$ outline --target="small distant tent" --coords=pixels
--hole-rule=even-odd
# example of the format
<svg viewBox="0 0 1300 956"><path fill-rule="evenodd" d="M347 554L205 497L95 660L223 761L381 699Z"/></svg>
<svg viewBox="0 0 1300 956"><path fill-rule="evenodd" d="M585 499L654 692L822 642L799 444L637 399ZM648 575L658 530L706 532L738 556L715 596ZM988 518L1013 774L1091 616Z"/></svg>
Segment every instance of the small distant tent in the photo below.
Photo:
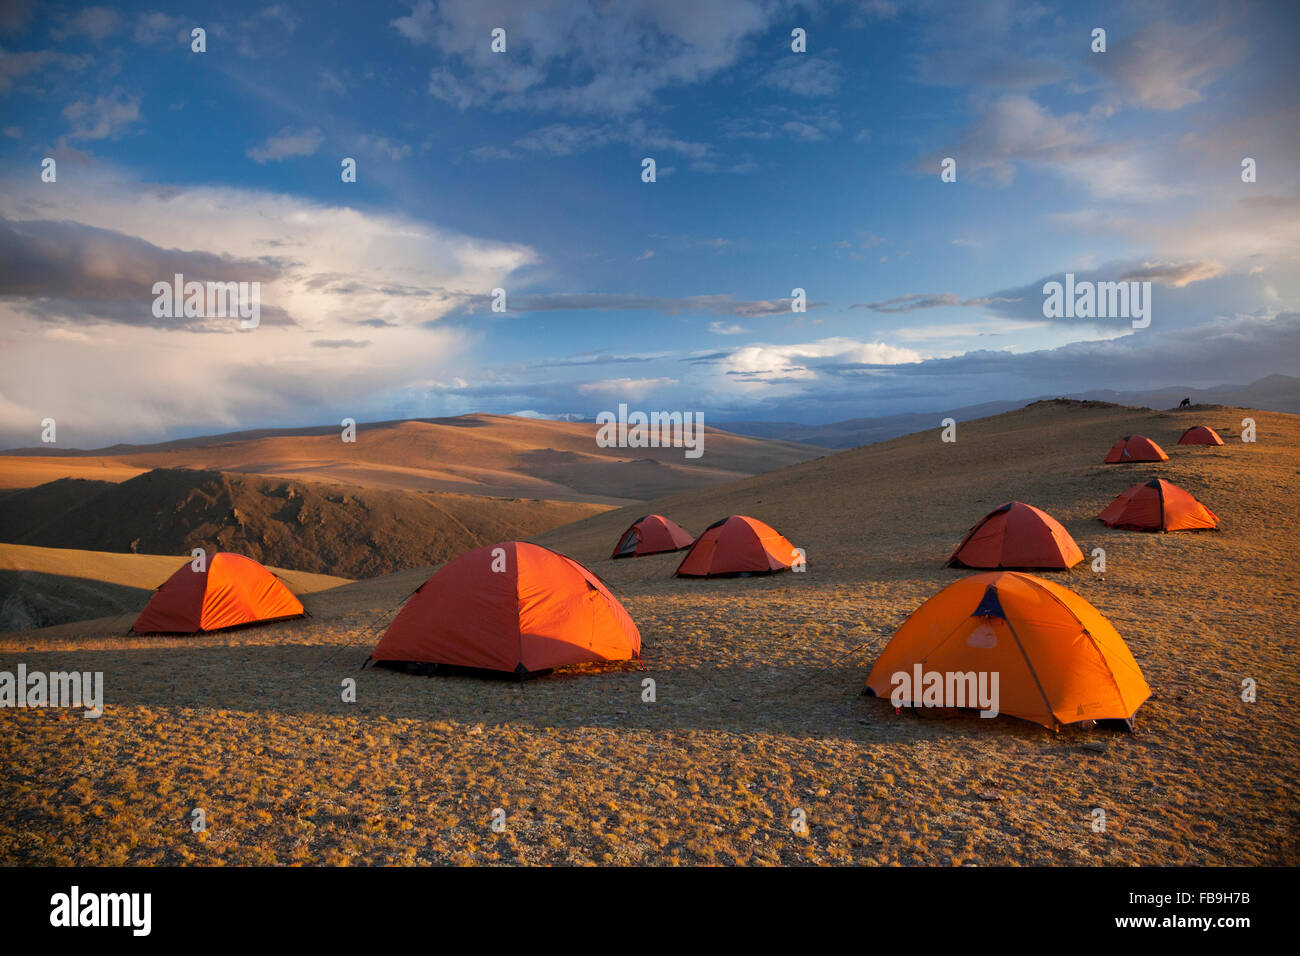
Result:
<svg viewBox="0 0 1300 956"><path fill-rule="evenodd" d="M1115 528L1144 531L1214 530L1219 526L1217 516L1190 493L1170 482L1158 478L1129 488L1115 499L1098 517L1101 522Z"/></svg>
<svg viewBox="0 0 1300 956"><path fill-rule="evenodd" d="M1152 440L1143 436L1127 436L1114 444L1103 463L1127 463L1168 461L1168 456L1158 444Z"/></svg>
<svg viewBox="0 0 1300 956"><path fill-rule="evenodd" d="M643 556L681 550L690 546L694 541L693 537L672 520L660 515L648 515L636 520L623 534L611 555L613 559Z"/></svg>
<svg viewBox="0 0 1300 956"><path fill-rule="evenodd" d="M951 584L925 602L900 627L872 667L864 693L889 699L897 689L901 706L980 707L969 679L986 675L986 688L992 690L992 675L997 675L996 711L1053 728L1086 721L1120 721L1131 728L1134 714L1151 693L1131 652L1109 621L1086 600L1066 588L1032 575L1004 571L974 575ZM935 690L935 673L942 689L931 698L927 689Z"/></svg>
<svg viewBox="0 0 1300 956"><path fill-rule="evenodd" d="M283 582L257 561L233 553L219 552L208 559L205 571L194 571L192 562L183 566L159 587L130 630L140 634L158 633L191 634L298 617L305 613L302 604Z"/></svg>
<svg viewBox="0 0 1300 956"><path fill-rule="evenodd" d="M411 596L373 650L372 661L409 670L452 668L507 673L522 677L574 664L629 660L639 657L641 642L638 629L624 608L595 575L573 559L535 544L513 540L470 551L442 567Z"/></svg>
<svg viewBox="0 0 1300 956"><path fill-rule="evenodd" d="M791 568L799 556L791 543L779 533L763 522L747 516L732 515L713 524L698 538L674 573L678 576L696 577L736 576L777 572Z"/></svg>
<svg viewBox="0 0 1300 956"><path fill-rule="evenodd" d="M949 559L948 566L984 569L1068 569L1083 560L1083 554L1067 530L1046 512L1022 502L1014 501L1003 504L980 520L972 529Z"/></svg>
<svg viewBox="0 0 1300 956"><path fill-rule="evenodd" d="M1187 429L1179 439L1178 445L1224 445L1223 440L1214 429L1203 425L1198 425Z"/></svg>

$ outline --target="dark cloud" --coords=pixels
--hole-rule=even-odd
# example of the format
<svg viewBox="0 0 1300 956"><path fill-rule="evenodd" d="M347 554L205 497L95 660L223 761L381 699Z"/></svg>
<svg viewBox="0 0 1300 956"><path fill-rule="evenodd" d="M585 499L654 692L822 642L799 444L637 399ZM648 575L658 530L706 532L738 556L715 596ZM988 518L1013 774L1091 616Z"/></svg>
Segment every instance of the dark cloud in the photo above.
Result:
<svg viewBox="0 0 1300 956"><path fill-rule="evenodd" d="M1264 282L1260 277L1222 275L1222 265L1209 260L1190 260L1182 262L1113 261L1091 269L1068 270L1074 275L1076 284L1083 282L1149 281L1153 283L1152 294L1153 321L1161 324L1182 325L1206 321L1216 314L1227 312L1240 302L1261 301L1257 286ZM913 293L877 302L853 304L850 308L863 308L882 313L901 313L948 307L980 307L992 316L1023 321L1050 321L1083 327L1114 328L1128 323L1127 319L1104 319L1050 318L1043 316L1044 285L1050 282L1064 283L1066 271L1039 278L1022 286L964 299L953 293ZM1197 284L1213 278L1213 283Z"/></svg>
<svg viewBox="0 0 1300 956"><path fill-rule="evenodd" d="M788 297L768 300L739 300L728 294L716 294L680 297L665 297L630 294L588 293L556 293L547 294L511 296L506 299L507 314L553 311L652 311L673 315L701 312L712 314L750 317L791 313L792 299ZM465 296L462 305L448 314L448 318L490 311L493 297L489 295ZM807 309L823 307L827 303L807 301Z"/></svg>
<svg viewBox="0 0 1300 956"><path fill-rule="evenodd" d="M78 321L89 319L163 328L195 328L210 320L180 317L159 319L152 314L154 282L172 282L175 274L182 274L187 282L265 282L278 278L282 264L270 259L244 260L204 252L163 249L137 237L71 222L42 220L24 221L0 220L0 296L13 300L18 307L39 318ZM261 307L261 321L268 324L295 324L285 311L264 303Z"/></svg>
<svg viewBox="0 0 1300 956"><path fill-rule="evenodd" d="M941 307L975 307L1014 301L1016 300L996 297L979 297L963 300L953 293L939 294L910 294L873 303L854 303L850 308L863 308L882 313L901 313Z"/></svg>

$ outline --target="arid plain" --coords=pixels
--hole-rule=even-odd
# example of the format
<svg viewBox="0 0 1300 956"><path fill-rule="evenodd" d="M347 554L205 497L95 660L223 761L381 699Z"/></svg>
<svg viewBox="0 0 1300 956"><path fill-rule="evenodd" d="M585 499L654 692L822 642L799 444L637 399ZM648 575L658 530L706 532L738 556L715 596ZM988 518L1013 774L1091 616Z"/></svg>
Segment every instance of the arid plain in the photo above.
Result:
<svg viewBox="0 0 1300 956"><path fill-rule="evenodd" d="M812 459L610 510L617 489L582 488L603 510L532 537L600 574L640 626L642 663L578 669L525 682L418 677L359 667L405 597L433 571L424 566L302 594L310 618L194 638L127 637L121 615L0 635L0 668L104 671L106 712L95 721L69 710L0 711L0 862L35 864L635 863L648 864L1296 864L1300 734L1291 706L1297 698L1300 571L1294 501L1300 489L1300 417L1213 406L1167 413L1094 403L1046 402L958 426L956 443L941 443L939 429ZM1016 719L902 714L860 693L872 660L911 611L964 572L943 563L975 520L1013 498L1041 507L1062 522L1086 553L1105 548L1105 574L1084 565L1050 576L1095 604L1129 644L1154 694L1137 712L1136 733L1045 729ZM763 519L808 553L807 572L721 580L675 580L676 554L611 562L613 542L633 518L664 513L693 533L733 512ZM1157 475L1187 488L1219 514L1221 532L1144 534L1107 529L1094 518L1123 489ZM1164 464L1101 465L1116 438L1135 433L1155 438L1171 455ZM1177 447L1177 436L1192 423L1218 428L1225 447ZM344 679L356 679L357 703L340 700ZM1241 442L1241 421L1255 419L1257 441ZM1242 701L1243 679L1258 684L1256 702ZM209 453L196 467L236 468ZM203 809L208 829L192 831L193 809ZM1106 811L1105 832L1093 832L1094 808ZM655 680L655 702L643 701L644 679ZM806 835L792 828L794 810L807 817ZM328 480L347 481L347 468L333 464ZM495 809L504 810L504 832L490 827Z"/></svg>

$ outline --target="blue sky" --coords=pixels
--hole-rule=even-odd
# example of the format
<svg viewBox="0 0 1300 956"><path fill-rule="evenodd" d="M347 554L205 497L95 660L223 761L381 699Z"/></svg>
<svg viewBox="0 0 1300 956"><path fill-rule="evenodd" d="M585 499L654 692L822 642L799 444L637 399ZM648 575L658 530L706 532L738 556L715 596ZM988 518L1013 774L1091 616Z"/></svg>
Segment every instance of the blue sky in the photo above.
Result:
<svg viewBox="0 0 1300 956"><path fill-rule="evenodd" d="M703 411L707 419L832 420L1080 390L1216 384L1300 371L1298 13L1295 3L789 3L764 1L420 3L6 5L0 28L0 444L31 445L45 416L59 421L61 443L83 446L244 428L485 411L587 417L616 406ZM261 281L264 324L252 331L226 320L156 320L149 287L175 270L191 278ZM1152 323L1044 319L1042 285L1070 271L1085 279L1152 281ZM941 158L957 159L957 182L940 182ZM357 159L358 182L340 181L342 158ZM505 288L508 312L489 312L488 295ZM807 313L790 311L793 288L807 290ZM56 159L57 182L40 181L43 158ZM641 182L642 158L656 160L657 182ZM1242 158L1256 159L1257 181L1242 183ZM792 29L806 30L807 53L791 51ZM191 51L192 28L206 30L206 53ZM506 30L506 52L490 50L493 28ZM1106 52L1090 50L1095 27L1106 29Z"/></svg>

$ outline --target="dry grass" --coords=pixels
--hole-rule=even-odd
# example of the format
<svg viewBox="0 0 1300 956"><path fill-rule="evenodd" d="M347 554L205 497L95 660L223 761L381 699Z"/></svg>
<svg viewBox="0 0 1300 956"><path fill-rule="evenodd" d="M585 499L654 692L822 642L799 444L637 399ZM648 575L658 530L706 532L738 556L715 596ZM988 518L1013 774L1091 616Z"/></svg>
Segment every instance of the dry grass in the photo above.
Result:
<svg viewBox="0 0 1300 956"><path fill-rule="evenodd" d="M941 445L936 430L635 508L668 514L692 531L735 511L763 518L808 552L809 572L751 579L676 581L674 555L614 562L605 558L633 511L607 512L538 539L583 561L609 582L642 628L645 666L560 674L525 684L357 670L391 609L428 574L404 572L307 596L314 619L196 639L122 638L85 624L0 637L0 668L104 670L108 709L98 722L68 712L0 710L0 861L22 863L417 863L1296 864L1298 759L1296 642L1300 577L1294 503L1300 471L1300 417L1224 409L1178 414L1047 405L960 426L956 445ZM1156 695L1139 710L1137 735L1049 731L1014 719L907 717L858 694L872 659L907 613L961 573L941 564L978 517L1011 497L1040 506L1062 521L1084 550L1105 546L1109 571L1054 575L1105 612L1129 643ZM1223 533L1145 535L1104 529L1094 517L1122 489L1155 474L1189 488L1221 516ZM1132 432L1153 436L1173 457L1162 465L1100 466L1114 438ZM1217 427L1230 443L1222 448L1175 448L1176 435L1195 420ZM1245 413L1260 423L1256 445L1233 438ZM210 828L194 835L187 824L191 808L204 807ZM1242 678L1258 680L1258 703L1240 701ZM356 678L358 703L340 702L340 681ZM790 811L806 810L809 835L791 832ZM641 703L643 678L656 679L658 702ZM1090 831L1092 808L1106 809L1106 833ZM488 826L496 807L508 813L504 834Z"/></svg>

